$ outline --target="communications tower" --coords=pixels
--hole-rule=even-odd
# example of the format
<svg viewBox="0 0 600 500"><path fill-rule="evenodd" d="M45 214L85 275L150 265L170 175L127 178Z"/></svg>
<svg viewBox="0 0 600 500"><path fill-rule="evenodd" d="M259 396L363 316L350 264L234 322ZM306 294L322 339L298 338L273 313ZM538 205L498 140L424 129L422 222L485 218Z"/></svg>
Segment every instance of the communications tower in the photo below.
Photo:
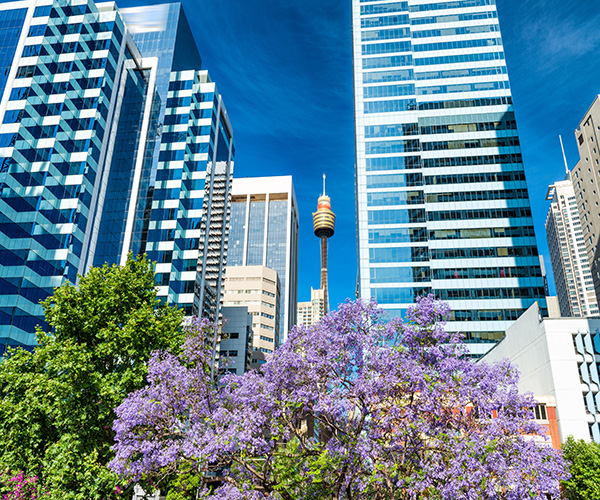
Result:
<svg viewBox="0 0 600 500"><path fill-rule="evenodd" d="M331 199L326 195L325 188L325 181L326 177L323 173L323 193L318 199L318 206L317 210L313 215L313 221L314 233L321 241L321 287L324 297L324 313L327 314L329 305L328 300L327 256L328 240L334 234L335 226L335 215L331 209Z"/></svg>

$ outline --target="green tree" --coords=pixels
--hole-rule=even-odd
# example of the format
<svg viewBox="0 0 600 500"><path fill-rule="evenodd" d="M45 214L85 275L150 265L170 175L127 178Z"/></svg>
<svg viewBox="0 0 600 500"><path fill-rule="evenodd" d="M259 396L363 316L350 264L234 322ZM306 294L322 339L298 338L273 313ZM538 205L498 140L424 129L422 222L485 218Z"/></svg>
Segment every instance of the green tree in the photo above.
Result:
<svg viewBox="0 0 600 500"><path fill-rule="evenodd" d="M570 435L566 442L562 445L563 455L566 460L570 463L569 471L571 475L570 479L562 482L562 486L564 495L568 500L600 500L600 444L581 440L576 440Z"/></svg>
<svg viewBox="0 0 600 500"><path fill-rule="evenodd" d="M162 305L156 297L153 266L145 257L136 260L130 257L125 266L93 268L79 280L79 287L66 283L55 290L54 295L42 302L47 323L53 328L50 334L37 330L38 347L31 353L21 349L10 350L0 364L0 470L22 470L28 476L37 476L50 493L49 499L100 499L119 498L123 483L104 466L112 457L114 409L131 393L145 384L150 353L157 349L177 350L183 341L182 311Z"/></svg>

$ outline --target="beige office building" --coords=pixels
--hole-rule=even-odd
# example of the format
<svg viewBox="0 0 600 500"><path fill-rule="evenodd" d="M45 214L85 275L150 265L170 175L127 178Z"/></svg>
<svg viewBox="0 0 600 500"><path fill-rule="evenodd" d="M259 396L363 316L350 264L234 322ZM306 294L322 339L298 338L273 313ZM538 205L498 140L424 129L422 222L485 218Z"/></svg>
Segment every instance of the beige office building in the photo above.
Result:
<svg viewBox="0 0 600 500"><path fill-rule="evenodd" d="M248 313L252 315L252 324L253 338L252 345L254 352L251 363L253 368L265 360L265 356L273 352L278 346L278 337L280 302L280 288L277 272L264 266L227 266L225 274L224 299L223 306L244 306L248 308Z"/></svg>
<svg viewBox="0 0 600 500"><path fill-rule="evenodd" d="M313 289L311 286L311 300L306 302L299 302L297 316L298 325L304 325L309 326L315 324L321 320L325 312L325 308L324 291L321 289Z"/></svg>
<svg viewBox="0 0 600 500"><path fill-rule="evenodd" d="M598 96L586 113L575 133L579 152L580 160L570 174L574 189L577 204L581 220L582 234L590 266L596 297L600 297L600 253L599 249L600 231L600 146L599 142L600 138L600 96Z"/></svg>

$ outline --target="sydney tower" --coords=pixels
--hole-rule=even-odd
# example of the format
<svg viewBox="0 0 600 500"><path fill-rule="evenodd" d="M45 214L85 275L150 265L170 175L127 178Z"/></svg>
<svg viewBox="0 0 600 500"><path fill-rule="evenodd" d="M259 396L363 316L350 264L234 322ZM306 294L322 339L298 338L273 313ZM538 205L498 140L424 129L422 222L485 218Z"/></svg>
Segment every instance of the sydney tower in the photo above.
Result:
<svg viewBox="0 0 600 500"><path fill-rule="evenodd" d="M333 236L335 228L335 215L332 211L330 198L325 193L325 173L323 176L323 194L318 199L318 209L313 215L313 220L314 234L321 239L321 289L323 290L324 302L324 313L327 314L329 305L328 300L327 254L328 244L328 238Z"/></svg>

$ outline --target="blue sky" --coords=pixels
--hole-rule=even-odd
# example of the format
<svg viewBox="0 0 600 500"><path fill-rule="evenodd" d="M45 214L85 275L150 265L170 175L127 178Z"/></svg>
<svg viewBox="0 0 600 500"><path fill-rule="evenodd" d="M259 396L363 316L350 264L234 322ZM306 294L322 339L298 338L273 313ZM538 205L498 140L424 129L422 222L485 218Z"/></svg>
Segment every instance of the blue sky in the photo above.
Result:
<svg viewBox="0 0 600 500"><path fill-rule="evenodd" d="M350 0L184 0L183 4L203 60L224 99L233 125L236 142L235 177L293 174L300 213L298 300L309 300L311 286L318 288L320 279L319 244L312 232L311 212L315 210L323 171L328 175L327 190L337 217L336 233L330 241L329 256L330 303L332 307L353 295L356 287L356 250L354 188L354 154ZM545 200L547 185L565 176L558 135L562 134L571 167L579 160L573 131L600 90L598 55L600 48L600 5L594 0L497 0L538 243L550 273L550 264L544 227L548 204ZM118 1L120 7L148 4L147 0Z"/></svg>

